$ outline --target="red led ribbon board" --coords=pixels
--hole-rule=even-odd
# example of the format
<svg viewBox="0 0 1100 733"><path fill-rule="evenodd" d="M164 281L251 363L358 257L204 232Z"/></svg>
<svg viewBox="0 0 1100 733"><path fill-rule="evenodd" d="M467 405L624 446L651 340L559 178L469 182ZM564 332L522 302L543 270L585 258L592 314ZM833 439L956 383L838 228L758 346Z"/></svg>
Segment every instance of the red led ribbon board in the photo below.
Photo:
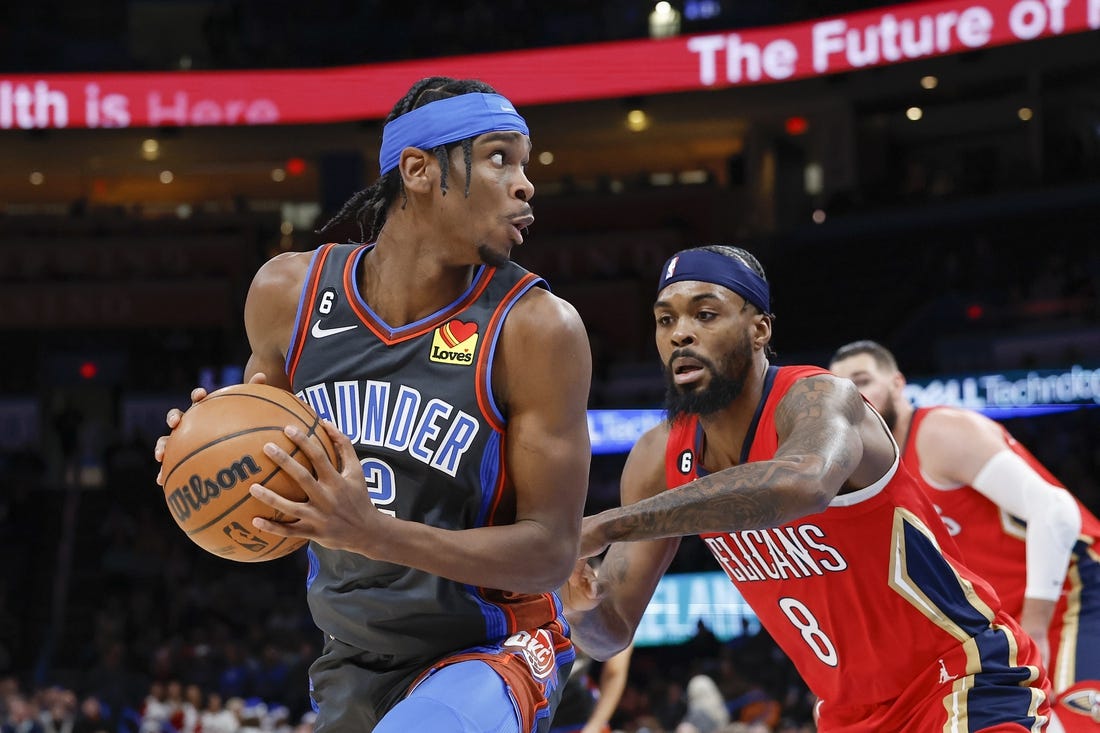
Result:
<svg viewBox="0 0 1100 733"><path fill-rule="evenodd" d="M651 40L628 41L335 68L220 72L101 73L0 75L0 129L146 127L224 125L312 124L382 118L415 80L432 75L482 79L522 106L779 82L849 71L1080 32L1100 29L1100 0L947 0L904 4L788 25Z"/></svg>

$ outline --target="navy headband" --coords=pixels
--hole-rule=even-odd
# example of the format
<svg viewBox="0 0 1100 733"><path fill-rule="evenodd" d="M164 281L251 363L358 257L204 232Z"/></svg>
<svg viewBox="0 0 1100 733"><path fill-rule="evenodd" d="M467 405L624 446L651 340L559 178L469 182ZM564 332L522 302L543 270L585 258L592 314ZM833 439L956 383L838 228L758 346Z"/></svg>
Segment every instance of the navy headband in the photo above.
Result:
<svg viewBox="0 0 1100 733"><path fill-rule="evenodd" d="M409 147L431 150L436 147L495 131L518 131L528 136L529 131L525 121L506 98L498 94L468 93L431 102L399 116L384 126L379 157L381 175L397 167L403 149Z"/></svg>
<svg viewBox="0 0 1100 733"><path fill-rule="evenodd" d="M683 281L699 281L720 285L738 294L766 314L770 313L770 291L768 283L749 267L737 259L707 250L687 250L674 255L665 263L657 290L659 292L672 283Z"/></svg>

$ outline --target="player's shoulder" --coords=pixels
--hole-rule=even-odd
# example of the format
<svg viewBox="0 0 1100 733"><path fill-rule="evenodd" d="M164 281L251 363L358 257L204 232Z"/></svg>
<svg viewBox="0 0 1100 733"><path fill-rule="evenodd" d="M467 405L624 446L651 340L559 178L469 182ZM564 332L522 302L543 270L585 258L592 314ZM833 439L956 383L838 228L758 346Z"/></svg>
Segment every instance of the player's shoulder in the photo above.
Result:
<svg viewBox="0 0 1100 733"><path fill-rule="evenodd" d="M581 317L576 309L571 303L541 287L533 287L523 294L515 304L507 317L512 328L526 328L535 329L547 335L553 334L578 336L586 334Z"/></svg>
<svg viewBox="0 0 1100 733"><path fill-rule="evenodd" d="M919 423L915 440L918 453L923 461L930 464L937 459L945 463L953 462L962 455L984 454L1007 447L1006 434L1000 424L974 410L951 406L942 406L928 411Z"/></svg>
<svg viewBox="0 0 1100 733"><path fill-rule="evenodd" d="M295 251L279 253L263 263L258 270L254 279L262 284L284 284L288 281L295 280L300 281L304 279L314 255L313 251L300 252Z"/></svg>
<svg viewBox="0 0 1100 733"><path fill-rule="evenodd" d="M671 429L667 421L663 421L647 430L636 442L629 454L622 473L622 485L625 499L625 492L636 492L637 495L629 497L631 502L658 494L667 488L665 465L667 444Z"/></svg>
<svg viewBox="0 0 1100 733"><path fill-rule="evenodd" d="M263 263L253 277L248 293L247 304L253 307L271 307L278 303L292 303L296 305L298 296L304 284L313 254L312 252L285 252L274 256Z"/></svg>
<svg viewBox="0 0 1100 733"><path fill-rule="evenodd" d="M663 455L663 451L671 433L671 426L667 420L661 420L660 422L646 430L639 438L631 452L648 453L659 453Z"/></svg>
<svg viewBox="0 0 1100 733"><path fill-rule="evenodd" d="M787 392L798 390L805 392L824 390L841 393L845 395L858 394L858 389L850 379L840 377L821 367L813 365L788 365L778 367L774 383L785 388Z"/></svg>
<svg viewBox="0 0 1100 733"><path fill-rule="evenodd" d="M926 410L920 424L920 432L955 438L977 431L1001 434L1001 429L998 424L984 415L974 410L960 407L945 405Z"/></svg>
<svg viewBox="0 0 1100 733"><path fill-rule="evenodd" d="M854 382L814 366L794 366L781 368L777 380L782 391L776 404L777 414L788 414L794 417L803 414L807 408L818 412L823 405L834 404L838 410L855 418L860 418L864 412L864 402Z"/></svg>

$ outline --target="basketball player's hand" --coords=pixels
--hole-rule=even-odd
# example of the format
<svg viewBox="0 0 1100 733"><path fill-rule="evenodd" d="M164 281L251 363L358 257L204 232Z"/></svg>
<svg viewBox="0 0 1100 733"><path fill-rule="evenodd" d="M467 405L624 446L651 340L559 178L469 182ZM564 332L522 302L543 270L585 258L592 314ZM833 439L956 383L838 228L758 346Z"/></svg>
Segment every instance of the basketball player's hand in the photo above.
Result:
<svg viewBox="0 0 1100 733"><path fill-rule="evenodd" d="M1048 637L1046 635L1046 628L1041 631L1028 631L1029 635L1035 643L1037 647L1044 667L1049 670L1050 660L1050 645Z"/></svg>
<svg viewBox="0 0 1100 733"><path fill-rule="evenodd" d="M1051 650L1048 636L1056 605L1055 601L1041 599L1025 596L1019 618L1020 625L1036 644L1044 666L1049 668Z"/></svg>
<svg viewBox="0 0 1100 733"><path fill-rule="evenodd" d="M312 465L316 475L273 443L265 444L265 452L289 476L297 482L307 497L301 501L288 500L260 484L251 484L250 491L253 496L286 516L286 520L277 522L257 517L253 518L253 526L266 532L287 537L302 537L316 542L330 549L351 551L371 557L371 548L385 542L383 524L390 520L367 499L367 489L361 464L350 439L330 422L322 421L322 425L336 449L340 467L334 465L316 440L312 440L300 429L288 427L285 433L298 447Z"/></svg>
<svg viewBox="0 0 1100 733"><path fill-rule="evenodd" d="M558 593L563 605L567 611L583 612L588 611L596 607L603 597L604 593L599 584L596 569L591 566L586 558L579 558L576 563L572 574L566 584L559 589Z"/></svg>
<svg viewBox="0 0 1100 733"><path fill-rule="evenodd" d="M177 427L185 411L176 408L171 408L166 415L166 423L170 432ZM170 435L164 435L157 439L154 450L154 458L158 463L162 463L165 452L165 447ZM207 391L201 387L197 387L192 390L190 397L192 406L199 402L207 396ZM263 373L256 373L249 379L249 383L266 383L266 378ZM163 485L163 466L155 479L158 485Z"/></svg>
<svg viewBox="0 0 1100 733"><path fill-rule="evenodd" d="M583 517L578 555L581 558L593 557L601 554L610 544L604 534L600 520L600 514Z"/></svg>

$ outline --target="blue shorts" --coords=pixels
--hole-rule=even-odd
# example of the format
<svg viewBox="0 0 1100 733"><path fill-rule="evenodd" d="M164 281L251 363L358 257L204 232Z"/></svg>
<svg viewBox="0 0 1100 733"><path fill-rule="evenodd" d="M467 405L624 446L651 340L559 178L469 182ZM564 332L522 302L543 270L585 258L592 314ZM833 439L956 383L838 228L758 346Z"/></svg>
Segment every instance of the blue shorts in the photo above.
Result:
<svg viewBox="0 0 1100 733"><path fill-rule="evenodd" d="M417 730L432 731L453 731L457 733L521 733L519 712L503 678L484 661L472 659L443 667L422 681L415 689L384 716L375 729L375 733L406 733Z"/></svg>

